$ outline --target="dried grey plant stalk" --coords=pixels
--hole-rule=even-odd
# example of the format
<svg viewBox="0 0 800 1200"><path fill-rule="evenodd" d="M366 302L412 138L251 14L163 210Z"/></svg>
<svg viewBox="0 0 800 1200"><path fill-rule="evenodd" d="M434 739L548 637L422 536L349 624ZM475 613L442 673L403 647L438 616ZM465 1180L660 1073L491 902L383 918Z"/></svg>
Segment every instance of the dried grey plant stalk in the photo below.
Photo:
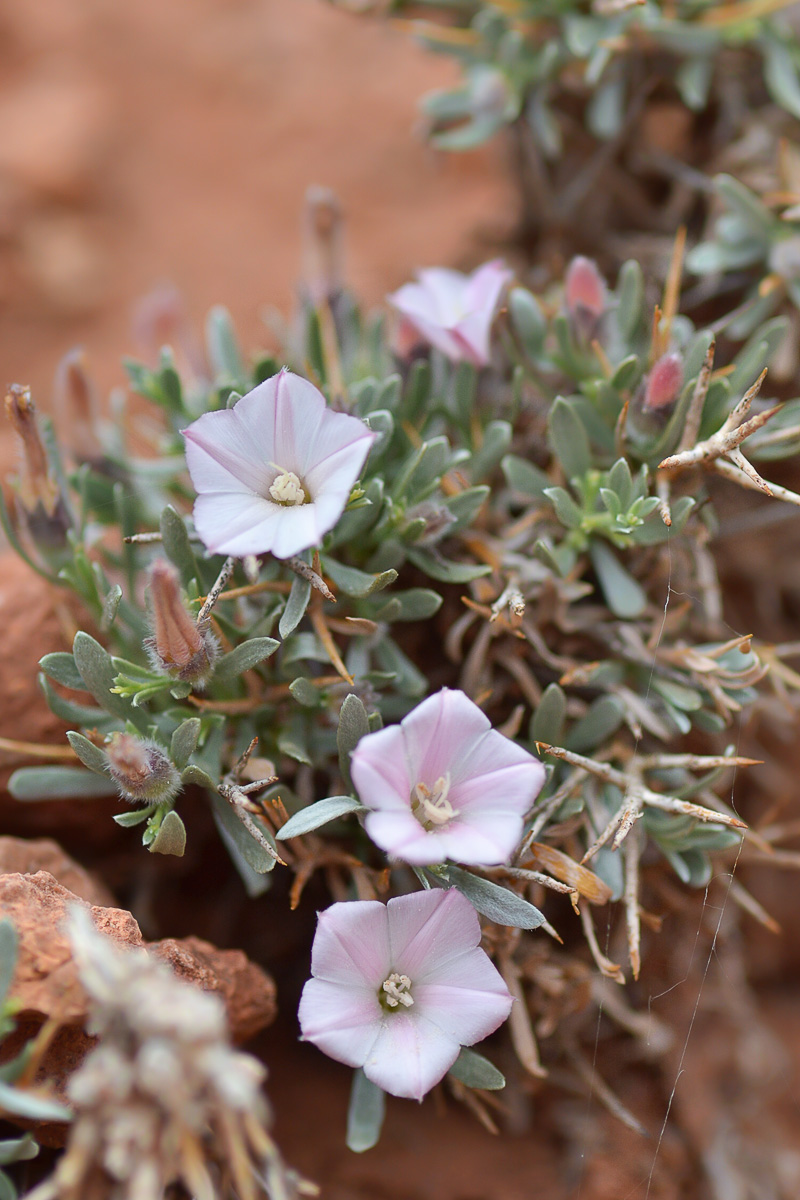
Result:
<svg viewBox="0 0 800 1200"><path fill-rule="evenodd" d="M234 1050L229 1044L224 1008L219 999L177 979L169 969L142 950L122 950L96 930L87 912L75 905L69 917L69 935L82 982L90 997L90 1032L100 1040L67 1085L75 1115L67 1148L53 1175L29 1194L29 1200L164 1200L179 1183L197 1200L291 1200L317 1191L285 1167L268 1132L269 1111L260 1087L266 1071L254 1057Z"/></svg>

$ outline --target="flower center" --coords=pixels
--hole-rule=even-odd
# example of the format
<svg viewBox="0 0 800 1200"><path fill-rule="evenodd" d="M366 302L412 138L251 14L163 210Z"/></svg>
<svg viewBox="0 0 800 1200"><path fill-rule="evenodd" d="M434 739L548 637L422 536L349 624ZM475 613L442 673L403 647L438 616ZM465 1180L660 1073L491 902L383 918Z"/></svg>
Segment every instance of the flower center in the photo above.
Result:
<svg viewBox="0 0 800 1200"><path fill-rule="evenodd" d="M416 784L411 793L411 809L413 814L426 830L430 831L446 824L458 815L458 810L454 809L447 797L450 789L450 777L449 772L435 781L431 788L420 782Z"/></svg>
<svg viewBox="0 0 800 1200"><path fill-rule="evenodd" d="M408 975L392 972L382 984L381 992L379 996L382 1006L391 1010L396 1010L401 1006L407 1008L413 1005L414 1001L411 995L411 981Z"/></svg>
<svg viewBox="0 0 800 1200"><path fill-rule="evenodd" d="M298 506L309 502L310 498L298 476L292 471L282 471L275 479L269 488L269 494L273 501L284 506Z"/></svg>

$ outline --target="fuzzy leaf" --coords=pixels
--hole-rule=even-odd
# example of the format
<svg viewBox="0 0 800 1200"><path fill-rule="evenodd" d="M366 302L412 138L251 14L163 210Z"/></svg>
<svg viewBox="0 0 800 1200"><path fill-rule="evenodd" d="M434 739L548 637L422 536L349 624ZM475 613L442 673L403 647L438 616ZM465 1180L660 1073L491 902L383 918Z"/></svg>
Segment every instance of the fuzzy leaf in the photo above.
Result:
<svg viewBox="0 0 800 1200"><path fill-rule="evenodd" d="M69 731L66 735L71 747L84 766L94 773L108 778L108 759L105 753L86 737L76 731Z"/></svg>
<svg viewBox="0 0 800 1200"><path fill-rule="evenodd" d="M237 382L246 379L246 371L241 351L239 347L230 313L223 306L215 306L209 312L206 323L206 340L209 358L216 374L229 382Z"/></svg>
<svg viewBox="0 0 800 1200"><path fill-rule="evenodd" d="M202 768L195 764L190 764L183 769L181 776L181 780L184 785L196 785L214 790L217 785L210 775Z"/></svg>
<svg viewBox="0 0 800 1200"><path fill-rule="evenodd" d="M73 655L67 652L54 652L44 656L39 662L39 666L49 678L62 685L73 690L86 691L86 686L76 665Z"/></svg>
<svg viewBox="0 0 800 1200"><path fill-rule="evenodd" d="M511 290L509 297L509 310L513 329L519 338L526 353L533 358L537 357L542 347L547 328L546 321L538 302L531 292L521 287L516 287Z"/></svg>
<svg viewBox="0 0 800 1200"><path fill-rule="evenodd" d="M363 812L367 811L356 798L349 796L333 796L314 803L294 814L290 819L276 834L277 840L284 840L308 833L346 814Z"/></svg>
<svg viewBox="0 0 800 1200"><path fill-rule="evenodd" d="M375 620L389 622L426 620L435 614L442 605L442 597L432 589L413 588L400 592L394 593L391 597L375 614Z"/></svg>
<svg viewBox="0 0 800 1200"><path fill-rule="evenodd" d="M265 637L249 639L221 657L215 665L214 674L215 681L224 681L232 679L258 665L276 651L280 644L276 639Z"/></svg>
<svg viewBox="0 0 800 1200"><path fill-rule="evenodd" d="M397 578L397 571L392 569L375 574L371 574L351 567L345 566L323 555L321 562L325 575L332 580L336 587L347 595L356 598L363 598L392 584Z"/></svg>
<svg viewBox="0 0 800 1200"><path fill-rule="evenodd" d="M379 1140L385 1113L385 1093L376 1085L367 1079L362 1069L358 1068L354 1073L347 1116L346 1144L351 1151L361 1153L375 1146Z"/></svg>
<svg viewBox="0 0 800 1200"><path fill-rule="evenodd" d="M499 1090L505 1087L506 1081L501 1072L487 1059L468 1047L462 1047L459 1056L448 1073L468 1087L485 1090Z"/></svg>
<svg viewBox="0 0 800 1200"><path fill-rule="evenodd" d="M180 857L184 855L186 843L186 831L183 821L175 811L171 810L164 818L155 837L148 848L151 852Z"/></svg>
<svg viewBox="0 0 800 1200"><path fill-rule="evenodd" d="M491 568L487 565L482 565L450 561L427 549L418 547L407 550L408 559L416 566L430 577L440 582L459 584L469 582L490 572Z"/></svg>
<svg viewBox="0 0 800 1200"><path fill-rule="evenodd" d="M450 881L473 905L477 911L496 923L529 930L537 929L545 920L544 915L534 906L517 894L502 886L477 876L465 870L448 864L447 873Z"/></svg>
<svg viewBox="0 0 800 1200"><path fill-rule="evenodd" d="M218 828L226 843L232 842L243 859L258 875L265 875L273 870L276 860L250 833L234 812L230 804L215 792L211 798L213 815ZM272 840L270 834L259 825L268 841Z"/></svg>
<svg viewBox="0 0 800 1200"><path fill-rule="evenodd" d="M553 745L560 745L563 737L566 712L566 697L560 686L556 683L551 683L545 690L534 714L531 724L531 740L544 742Z"/></svg>
<svg viewBox="0 0 800 1200"><path fill-rule="evenodd" d="M83 769L63 766L21 768L13 773L8 784L9 791L15 799L22 801L39 801L69 799L88 800L117 794L117 788L108 775L104 778Z"/></svg>
<svg viewBox="0 0 800 1200"><path fill-rule="evenodd" d="M138 712L128 700L112 691L115 685L116 672L109 654L95 639L83 631L79 631L75 636L73 647L75 662L87 689L94 698L108 713L125 721L130 721L142 732L147 733L147 718L144 713Z"/></svg>
<svg viewBox="0 0 800 1200"><path fill-rule="evenodd" d="M546 489L551 486L551 481L545 473L533 464L515 455L506 455L500 464L507 482L512 489L524 495L539 498L543 497Z"/></svg>
<svg viewBox="0 0 800 1200"><path fill-rule="evenodd" d="M198 577L198 568L183 517L170 504L161 511L160 528L163 549L166 555L178 570L183 584L188 585L191 579Z"/></svg>
<svg viewBox="0 0 800 1200"><path fill-rule="evenodd" d="M0 1110L15 1116L37 1121L69 1121L72 1116L71 1109L47 1097L37 1095L33 1092L17 1089L0 1080Z"/></svg>
<svg viewBox="0 0 800 1200"><path fill-rule="evenodd" d="M185 720L176 728L172 735L170 747L170 757L177 768L182 771L186 766L197 745L201 727L200 718L193 717Z"/></svg>
<svg viewBox="0 0 800 1200"><path fill-rule="evenodd" d="M341 707L337 735L337 744L340 770L345 781L352 786L349 767L350 755L361 739L369 733L369 724L366 709L359 697L354 693L350 693L345 698Z"/></svg>
<svg viewBox="0 0 800 1200"><path fill-rule="evenodd" d="M29 1132L21 1137L0 1140L0 1166L5 1166L17 1162L31 1160L39 1154L40 1147ZM2 1193L0 1193L0 1200L2 1200Z"/></svg>
<svg viewBox="0 0 800 1200"><path fill-rule="evenodd" d="M589 707L586 714L573 726L566 741L566 747L573 752L584 753L597 747L614 734L623 722L624 710L621 702L615 696L603 696L594 701Z"/></svg>
<svg viewBox="0 0 800 1200"><path fill-rule="evenodd" d="M312 584L297 574L293 581L286 605L279 621L279 634L282 639L287 638L296 628L304 616L311 597Z"/></svg>
<svg viewBox="0 0 800 1200"><path fill-rule="evenodd" d="M303 676L299 676L290 683L289 690L296 701L304 707L317 707L320 701L320 690L307 678Z"/></svg>
<svg viewBox="0 0 800 1200"><path fill-rule="evenodd" d="M605 599L615 616L624 619L632 619L641 615L647 605L647 596L639 584L622 565L612 550L603 542L593 540L590 545L590 556Z"/></svg>
<svg viewBox="0 0 800 1200"><path fill-rule="evenodd" d="M11 985L16 967L18 939L15 927L10 919L4 918L0 923L0 1008L1 1010Z"/></svg>
<svg viewBox="0 0 800 1200"><path fill-rule="evenodd" d="M566 528L579 529L583 519L581 510L566 490L560 487L550 487L545 490L545 494L552 504L558 518Z"/></svg>

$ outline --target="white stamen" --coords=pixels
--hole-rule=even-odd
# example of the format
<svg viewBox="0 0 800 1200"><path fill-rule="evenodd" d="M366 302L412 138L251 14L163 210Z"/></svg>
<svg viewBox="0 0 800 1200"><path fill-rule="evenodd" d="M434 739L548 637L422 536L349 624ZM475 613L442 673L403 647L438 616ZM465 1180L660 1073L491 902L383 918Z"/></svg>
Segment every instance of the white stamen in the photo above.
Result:
<svg viewBox="0 0 800 1200"><path fill-rule="evenodd" d="M444 825L457 816L458 812L447 799L450 787L450 776L447 772L444 776L438 778L431 788L421 782L416 784L411 795L412 812L424 827L428 829Z"/></svg>
<svg viewBox="0 0 800 1200"><path fill-rule="evenodd" d="M294 506L305 504L308 499L306 492L298 476L293 471L284 471L278 475L269 488L269 494L272 499L281 505Z"/></svg>
<svg viewBox="0 0 800 1200"><path fill-rule="evenodd" d="M385 994L385 1001L388 1008L396 1008L400 1005L407 1007L413 1006L414 1001L410 993L411 981L407 975L394 972L382 983L382 988Z"/></svg>

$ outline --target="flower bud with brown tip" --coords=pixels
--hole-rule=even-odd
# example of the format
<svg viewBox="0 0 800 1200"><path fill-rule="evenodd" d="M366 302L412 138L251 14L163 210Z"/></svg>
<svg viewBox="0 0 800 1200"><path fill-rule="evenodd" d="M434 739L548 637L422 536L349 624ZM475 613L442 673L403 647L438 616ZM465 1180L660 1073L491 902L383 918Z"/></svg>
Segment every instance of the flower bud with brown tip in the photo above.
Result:
<svg viewBox="0 0 800 1200"><path fill-rule="evenodd" d="M5 398L5 412L17 436L21 453L19 477L16 482L17 507L32 540L44 552L63 549L66 545L68 531L72 526L65 501L51 467L36 420L36 410L29 387L13 384L9 388Z"/></svg>
<svg viewBox="0 0 800 1200"><path fill-rule="evenodd" d="M162 747L152 740L142 739L132 734L118 732L111 735L105 746L109 773L116 783L123 798L129 802L142 804L159 803L173 799L180 787L180 775Z"/></svg>
<svg viewBox="0 0 800 1200"><path fill-rule="evenodd" d="M565 308L574 333L580 340L587 343L596 336L600 322L608 306L607 286L594 261L583 256L576 256L570 263L565 276Z"/></svg>
<svg viewBox="0 0 800 1200"><path fill-rule="evenodd" d="M660 357L654 364L645 382L642 407L645 412L667 415L671 413L680 394L683 383L684 369L682 358L679 354L672 352Z"/></svg>
<svg viewBox="0 0 800 1200"><path fill-rule="evenodd" d="M208 622L197 623L186 609L180 592L178 571L168 562L160 558L151 565L149 576L149 612L154 636L145 640L144 644L155 670L200 688L204 687L211 675L219 650L218 642L210 630Z"/></svg>

